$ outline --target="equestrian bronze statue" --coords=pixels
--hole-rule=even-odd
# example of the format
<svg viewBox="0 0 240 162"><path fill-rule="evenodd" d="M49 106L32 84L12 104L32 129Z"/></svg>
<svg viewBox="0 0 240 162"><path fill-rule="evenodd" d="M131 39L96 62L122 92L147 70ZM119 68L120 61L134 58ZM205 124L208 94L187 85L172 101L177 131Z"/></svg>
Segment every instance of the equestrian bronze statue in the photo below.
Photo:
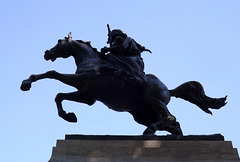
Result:
<svg viewBox="0 0 240 162"><path fill-rule="evenodd" d="M170 91L165 84L160 81L157 77L152 74L144 74L144 63L140 53L145 52L152 52L118 29L111 31L109 27L108 40L109 47L102 48L100 52L91 46L90 42L86 42L81 40L73 40L71 34L63 39L59 39L57 44L49 50L45 50L44 59L54 61L58 58L67 58L71 56L75 59L76 67L76 72L72 74L62 74L52 70L42 74L34 74L22 82L21 86L21 90L25 91L30 90L32 83L42 79L55 79L76 88L76 92L66 93L57 93L55 100L59 116L69 122L78 122L74 113L64 111L62 104L63 99L87 104L91 106L98 100L105 104L110 109L121 112L129 112L137 123L147 126L142 135L154 135L157 130L164 130L176 135L183 135L180 125L175 118L168 110L167 105L170 101L171 96L186 100L196 105L206 113L212 114L209 108L215 109L219 109L226 104L226 97L220 98L212 98L205 95L202 85L196 81L190 81L185 83Z"/></svg>

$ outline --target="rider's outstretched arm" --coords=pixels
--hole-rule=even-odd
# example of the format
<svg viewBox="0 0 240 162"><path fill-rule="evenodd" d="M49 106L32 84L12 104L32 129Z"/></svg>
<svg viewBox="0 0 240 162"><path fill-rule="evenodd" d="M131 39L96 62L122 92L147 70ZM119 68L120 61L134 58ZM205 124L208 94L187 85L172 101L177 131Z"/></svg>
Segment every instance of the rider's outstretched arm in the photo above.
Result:
<svg viewBox="0 0 240 162"><path fill-rule="evenodd" d="M101 49L101 53L104 54L108 52L120 50L124 48L124 46L122 45L115 45L117 46L106 47L106 46Z"/></svg>

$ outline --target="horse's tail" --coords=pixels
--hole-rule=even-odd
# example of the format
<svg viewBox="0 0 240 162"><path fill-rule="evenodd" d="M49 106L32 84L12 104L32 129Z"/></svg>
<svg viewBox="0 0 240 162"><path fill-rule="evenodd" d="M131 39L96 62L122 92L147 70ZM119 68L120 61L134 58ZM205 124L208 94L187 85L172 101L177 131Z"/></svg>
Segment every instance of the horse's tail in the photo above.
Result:
<svg viewBox="0 0 240 162"><path fill-rule="evenodd" d="M226 102L227 96L220 98L213 98L206 96L203 87L199 82L195 81L191 81L184 83L173 90L169 90L171 95L172 96L186 100L196 105L200 108L205 112L211 114L213 113L207 108L218 109L219 109L228 103Z"/></svg>

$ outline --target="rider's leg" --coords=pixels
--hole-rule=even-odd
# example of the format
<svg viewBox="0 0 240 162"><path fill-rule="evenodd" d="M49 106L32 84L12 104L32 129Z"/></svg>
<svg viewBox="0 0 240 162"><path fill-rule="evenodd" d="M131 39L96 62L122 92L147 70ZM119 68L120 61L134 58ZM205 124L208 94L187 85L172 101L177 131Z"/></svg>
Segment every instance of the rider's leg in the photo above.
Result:
<svg viewBox="0 0 240 162"><path fill-rule="evenodd" d="M77 92L65 93L61 93L57 94L57 95L55 99L55 103L56 101L59 116L66 120L70 122L77 122L77 119L74 113L67 113L63 110L62 103L63 100L67 100L79 102L89 104L87 105L91 105L94 104L96 100L88 95L89 94L78 92L80 91L75 91Z"/></svg>

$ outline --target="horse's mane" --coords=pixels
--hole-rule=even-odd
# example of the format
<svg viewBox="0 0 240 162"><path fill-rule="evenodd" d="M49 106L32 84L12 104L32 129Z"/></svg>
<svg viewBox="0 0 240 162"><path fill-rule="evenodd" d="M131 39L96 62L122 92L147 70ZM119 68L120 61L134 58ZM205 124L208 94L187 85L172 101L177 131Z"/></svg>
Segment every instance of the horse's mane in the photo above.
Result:
<svg viewBox="0 0 240 162"><path fill-rule="evenodd" d="M100 53L97 49L97 48L92 47L91 42L92 41L86 41L80 40L76 40L77 42L85 44L90 47L95 51L93 52Z"/></svg>

